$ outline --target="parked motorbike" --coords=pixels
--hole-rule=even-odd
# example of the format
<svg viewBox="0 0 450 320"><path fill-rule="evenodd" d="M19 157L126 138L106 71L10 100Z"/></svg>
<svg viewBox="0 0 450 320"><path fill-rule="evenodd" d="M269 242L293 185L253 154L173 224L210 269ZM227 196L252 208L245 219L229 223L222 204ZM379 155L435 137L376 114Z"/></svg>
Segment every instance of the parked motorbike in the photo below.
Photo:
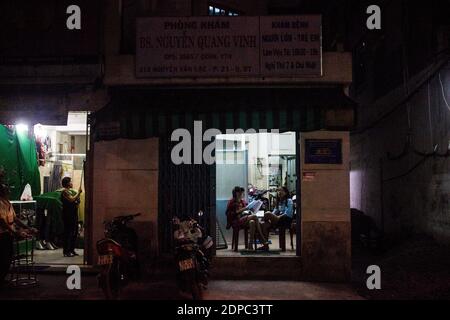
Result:
<svg viewBox="0 0 450 320"><path fill-rule="evenodd" d="M120 297L121 290L125 287L129 280L134 280L138 278L139 274L138 245L138 238L136 232L127 224L141 213L129 215L117 216L110 221L104 223L105 227L105 238L97 241L98 263L101 269L98 279L99 286L103 291L107 299L116 299Z"/></svg>
<svg viewBox="0 0 450 320"><path fill-rule="evenodd" d="M209 273L209 269L211 258L211 251L213 244L212 238L206 234L204 228L200 226L196 220L191 218L185 218L181 220L178 218L173 218L175 250L175 259L177 266L177 284L180 290L191 294L194 300L201 300L203 295L203 290L207 289Z"/></svg>
<svg viewBox="0 0 450 320"><path fill-rule="evenodd" d="M248 190L249 204L253 201L259 200L263 203L260 209L261 210L266 211L270 211L270 203L269 199L264 196L271 190L258 190L255 186L251 185L248 186Z"/></svg>

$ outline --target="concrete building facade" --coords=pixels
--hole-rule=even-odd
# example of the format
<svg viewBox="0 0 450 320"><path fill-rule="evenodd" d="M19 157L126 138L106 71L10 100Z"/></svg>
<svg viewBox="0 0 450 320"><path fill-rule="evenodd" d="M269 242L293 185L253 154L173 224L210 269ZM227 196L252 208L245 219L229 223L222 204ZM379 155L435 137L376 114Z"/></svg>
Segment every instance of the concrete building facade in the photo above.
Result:
<svg viewBox="0 0 450 320"><path fill-rule="evenodd" d="M170 218L184 210L189 210L188 215L199 209L206 209L212 233L215 228L215 215L223 213L216 212L212 203L215 199L211 170L205 167L197 169L170 166L165 163L171 160L165 155L170 146L170 131L144 132L150 130L147 124L141 124L142 133L130 124L139 124L139 118L150 119L149 113L157 113L158 123L180 122L189 127L189 121L214 117L215 110L227 110L234 113L232 105L250 105L276 114L289 103L300 110L302 103L295 102L295 94L300 101L304 93L322 89L322 98L335 96L334 92L343 93L351 82L351 57L348 52L338 51L339 44L330 44L337 39L325 40L330 51L323 51L323 76L312 79L299 77L193 78L136 78L135 73L135 33L133 26L136 17L141 16L141 12L148 16L173 16L208 15L208 6L218 6L237 12L241 15L270 15L270 5L261 1L245 5L228 1L226 6L219 1L205 2L201 5L197 2L190 2L142 1L134 4L141 9L126 8L127 12L120 10L120 1L110 1L105 12L105 73L104 82L112 93L109 112L94 114L96 125L102 132L102 125L112 127L116 124L117 134L122 138L145 138L140 140L121 139L105 142L102 137L93 135L93 162L93 222L94 226L122 211L128 212L143 211L148 226L144 228L150 240L149 256L161 256L168 252L170 237ZM339 105L337 100L328 105L314 96L311 101L321 110L318 115L323 124L316 127L317 132L301 133L306 127L295 130L295 126L285 127L298 132L300 151L305 139L341 139L343 160L341 165L299 165L306 172L314 172L317 178L311 182L301 182L301 211L305 212L298 226L301 243L297 258L285 261L279 265L291 264L292 270L285 268L287 278L334 280L348 280L350 276L350 233L348 156L350 152L348 131L353 123L353 110ZM231 260L222 257L215 259L218 274L225 277L246 277L256 270L251 265L262 259L248 257ZM182 104L168 113L180 113L179 107L187 110L179 119L169 115L158 113L157 109L171 109L177 102ZM256 97L270 90L279 101L277 106L266 106L275 101L271 95L267 97L267 103ZM208 199L198 200L196 194L191 195L198 183ZM101 231L93 227L92 246L101 236ZM277 8L278 12L289 12L289 8L296 8L296 3ZM193 177L187 185L177 178L180 174ZM127 113L115 117L110 115L123 108L128 108ZM241 265L240 271L227 267L231 263ZM174 186L165 179L177 180L181 185ZM244 118L244 127L239 128L246 129L250 122ZM115 195L125 193L129 194L122 199ZM175 102L166 96L179 96ZM202 101L208 101L210 108L203 106ZM298 161L303 161L304 155L298 154ZM336 185L340 186L341 194L336 193ZM91 249L92 258L95 262L95 250ZM193 198L192 203L185 204L187 198ZM208 190L202 189L205 185L211 186ZM182 193L178 199L173 193ZM273 263L266 260L263 265ZM193 178L200 175L199 181Z"/></svg>
<svg viewBox="0 0 450 320"><path fill-rule="evenodd" d="M242 127L275 128L297 132L297 159L300 169L297 184L301 193L300 212L297 230L299 245L296 257L268 261L260 258L242 257L236 260L216 259L217 273L225 277L265 276L253 267L262 263L268 268L276 260L285 271L286 278L340 281L349 280L351 264L350 236L349 161L350 154L349 131L354 121L353 103L345 96L352 81L352 58L350 52L344 51L343 40L343 29L335 27L336 12L342 12L338 4L326 6L316 1L172 1L152 0L129 1L107 0L98 11L98 46L91 54L96 58L92 64L81 63L57 64L53 69L44 63L38 68L30 64L20 67L10 64L2 67L2 103L11 110L0 114L2 121L15 121L22 115L34 122L49 123L57 110L62 113L73 110L94 111L90 118L91 138L88 152L86 185L87 199L86 259L88 264L95 264L97 258L95 244L103 235L103 222L118 214L139 212L143 214L134 224L141 237L141 254L149 260L170 254L170 217L181 212L191 214L200 209L207 211L207 224L213 234L216 214L213 202L215 195L213 170L206 165L176 166L170 163L171 130L180 126L190 128L194 120L204 120L207 128L214 127L221 129ZM278 14L322 14L322 75L318 77L292 77L160 78L137 78L135 74L135 20L140 17L192 16L207 16L211 5L243 15L254 16ZM341 157L339 164L308 164L305 160L305 145L307 140L339 140ZM22 106L24 85L30 85L28 106L34 101L40 101L42 119L37 119ZM52 92L56 83L60 83L61 92ZM81 81L77 71L90 75ZM7 86L17 89L17 95L12 95ZM14 80L11 74L20 74ZM48 94L43 94L44 84ZM79 86L73 87L78 78Z"/></svg>

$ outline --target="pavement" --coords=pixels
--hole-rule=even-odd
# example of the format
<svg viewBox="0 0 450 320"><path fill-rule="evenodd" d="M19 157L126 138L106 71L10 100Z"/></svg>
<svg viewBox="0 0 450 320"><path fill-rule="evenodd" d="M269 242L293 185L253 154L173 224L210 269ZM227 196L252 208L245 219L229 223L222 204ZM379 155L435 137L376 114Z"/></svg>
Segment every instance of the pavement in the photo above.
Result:
<svg viewBox="0 0 450 320"><path fill-rule="evenodd" d="M282 281L236 281L212 280L204 294L204 299L209 300L358 300L362 299L349 284L312 283L308 282ZM82 275L81 290L68 290L66 284L67 277L62 274L38 274L39 286L27 288L15 288L3 287L0 291L0 300L89 300L100 300L104 299L102 291L97 286L97 281L94 274ZM174 280L170 279L130 283L125 289L122 296L122 300L183 300L191 298L179 293Z"/></svg>
<svg viewBox="0 0 450 320"><path fill-rule="evenodd" d="M450 245L439 243L433 239L425 236L415 236L397 243L387 243L381 252L368 252L354 249L352 256L352 283L357 293L366 299L375 300L450 300ZM368 276L366 270L369 265L378 265L381 271L381 290L368 290L365 284Z"/></svg>
<svg viewBox="0 0 450 320"><path fill-rule="evenodd" d="M209 287L205 294L205 299L212 300L305 300L360 300L362 299L353 289L350 284L322 283L291 281L212 281Z"/></svg>
<svg viewBox="0 0 450 320"><path fill-rule="evenodd" d="M257 281L227 280L211 280L207 291L205 291L204 298L208 300L355 300L368 299L373 300L450 299L450 247L446 245L441 245L426 237L409 239L398 244L388 243L385 249L379 252L371 252L354 247L352 266L352 281L348 283L326 283L294 281ZM39 285L33 288L12 288L6 287L0 288L0 300L17 300L24 299L47 300L100 300L104 298L102 292L97 286L95 271L91 268L83 268L80 290L68 290L66 284L67 276L61 266L58 272L43 269L38 275ZM122 299L149 300L185 300L191 297L179 293L173 276L155 273L144 281L131 283L123 291ZM380 267L381 273L381 290L368 290L366 283L368 275L366 271L368 265L376 265Z"/></svg>

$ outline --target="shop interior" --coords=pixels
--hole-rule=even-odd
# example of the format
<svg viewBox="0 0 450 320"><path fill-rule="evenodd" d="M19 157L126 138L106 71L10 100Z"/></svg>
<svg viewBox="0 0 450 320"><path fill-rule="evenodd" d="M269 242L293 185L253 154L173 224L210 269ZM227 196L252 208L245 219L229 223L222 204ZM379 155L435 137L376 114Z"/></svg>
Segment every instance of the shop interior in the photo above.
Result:
<svg viewBox="0 0 450 320"><path fill-rule="evenodd" d="M0 153L8 156L0 158L0 168L5 174L10 190L10 200L18 217L27 225L38 230L33 240L31 249L27 243L27 250L31 250L35 265L84 264L84 228L85 217L84 166L88 141L87 112L69 112L66 126L49 126L42 124L31 125L22 123L11 125L0 125ZM83 192L79 200L78 213L77 239L75 243L75 251L77 255L68 257L63 255L62 242L63 242L64 222L62 218L62 203L61 199L62 187L61 181L65 177L70 177L75 191L81 188Z"/></svg>
<svg viewBox="0 0 450 320"><path fill-rule="evenodd" d="M217 256L252 255L281 255L296 256L296 170L296 132L276 133L262 133L226 134L216 136L216 244ZM265 226L266 237L269 243L268 250L262 250L262 244L257 231L251 249L246 243L246 232L248 240L252 240L246 225L240 226L230 226L227 216L227 205L232 196L232 190L237 186L244 188L243 199L251 208L243 212L243 215L255 215L260 226ZM283 186L288 192L287 197L292 200L292 220L280 227L268 223L265 218L265 212L271 212L277 215L282 214L278 209L279 191ZM252 203L257 205L252 207Z"/></svg>

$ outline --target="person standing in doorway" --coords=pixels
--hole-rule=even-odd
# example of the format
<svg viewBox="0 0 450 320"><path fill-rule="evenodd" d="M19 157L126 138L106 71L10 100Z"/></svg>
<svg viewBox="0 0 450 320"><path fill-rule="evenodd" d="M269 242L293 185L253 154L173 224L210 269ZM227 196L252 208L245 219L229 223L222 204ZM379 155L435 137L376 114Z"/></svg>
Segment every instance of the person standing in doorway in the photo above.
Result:
<svg viewBox="0 0 450 320"><path fill-rule="evenodd" d="M71 257L79 255L75 251L75 247L77 239L78 233L78 208L80 201L80 197L82 192L81 187L76 194L74 194L72 181L70 177L63 177L62 182L63 190L61 196L61 200L63 205L62 214L62 218L64 226L63 243L63 253L64 257Z"/></svg>

